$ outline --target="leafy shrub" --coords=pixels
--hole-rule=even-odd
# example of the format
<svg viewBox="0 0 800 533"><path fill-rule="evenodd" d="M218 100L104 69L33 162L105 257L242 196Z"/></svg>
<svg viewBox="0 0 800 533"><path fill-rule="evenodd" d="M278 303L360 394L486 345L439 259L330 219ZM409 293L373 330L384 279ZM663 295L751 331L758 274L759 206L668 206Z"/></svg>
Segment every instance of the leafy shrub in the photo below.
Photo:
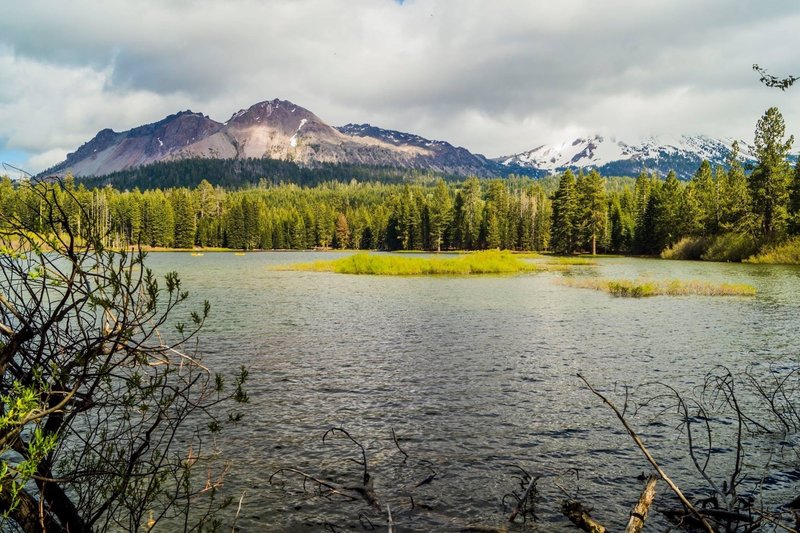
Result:
<svg viewBox="0 0 800 533"><path fill-rule="evenodd" d="M661 252L661 257L665 259L688 260L697 260L701 259L706 250L709 245L708 238L693 236L688 236L682 238L675 244Z"/></svg>
<svg viewBox="0 0 800 533"><path fill-rule="evenodd" d="M727 233L714 237L711 241L706 251L702 255L702 260L715 261L740 262L758 252L759 246L758 241L749 235L744 233Z"/></svg>
<svg viewBox="0 0 800 533"><path fill-rule="evenodd" d="M794 238L779 244L769 246L761 250L761 252L745 260L745 262L751 263L772 264L800 264L800 236Z"/></svg>

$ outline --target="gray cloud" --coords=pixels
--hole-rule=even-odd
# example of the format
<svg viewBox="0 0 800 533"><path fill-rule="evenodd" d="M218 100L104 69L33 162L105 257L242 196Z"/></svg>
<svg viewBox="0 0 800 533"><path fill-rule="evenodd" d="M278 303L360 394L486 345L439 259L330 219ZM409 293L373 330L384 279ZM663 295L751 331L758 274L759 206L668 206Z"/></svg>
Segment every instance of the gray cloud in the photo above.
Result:
<svg viewBox="0 0 800 533"><path fill-rule="evenodd" d="M784 94L761 86L750 68L756 61L775 73L798 73L800 6L795 2L654 0L649 2L572 0L565 1L389 0L200 1L119 0L62 2L29 0L14 7L14 16L0 19L0 65L7 81L0 88L0 139L6 139L6 149L25 150L38 167L53 163L106 126L119 130L156 120L181 108L204 112L219 120L258 101L280 96L305 106L330 123L364 122L448 140L490 157L525 150L542 143L566 140L567 136L598 132L624 139L654 133L702 133L750 138L757 117L770 105L779 105L790 128L800 128L800 100L792 90Z"/></svg>

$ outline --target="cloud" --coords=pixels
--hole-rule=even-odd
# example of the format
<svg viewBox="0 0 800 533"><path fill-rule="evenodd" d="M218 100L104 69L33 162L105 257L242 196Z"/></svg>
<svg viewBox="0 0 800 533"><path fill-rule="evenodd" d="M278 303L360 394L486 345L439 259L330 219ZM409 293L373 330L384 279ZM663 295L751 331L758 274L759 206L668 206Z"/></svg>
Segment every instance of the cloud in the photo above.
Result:
<svg viewBox="0 0 800 533"><path fill-rule="evenodd" d="M790 127L800 128L800 98L761 86L750 68L756 62L775 73L797 74L796 51L800 46L800 5L794 2L656 0L649 2L571 0L563 2L498 0L490 3L477 0L304 0L263 2L255 0L199 1L107 0L103 2L30 0L15 7L16 17L0 19L0 64L6 81L0 89L0 139L6 139L6 148L30 151L39 163L73 150L106 126L120 131L189 107L223 121L238 109L269 98L285 98L307 107L329 123L364 122L443 139L493 157L524 150L578 131L602 133L622 138L654 133L702 133L750 138L757 117L770 105L779 105Z"/></svg>

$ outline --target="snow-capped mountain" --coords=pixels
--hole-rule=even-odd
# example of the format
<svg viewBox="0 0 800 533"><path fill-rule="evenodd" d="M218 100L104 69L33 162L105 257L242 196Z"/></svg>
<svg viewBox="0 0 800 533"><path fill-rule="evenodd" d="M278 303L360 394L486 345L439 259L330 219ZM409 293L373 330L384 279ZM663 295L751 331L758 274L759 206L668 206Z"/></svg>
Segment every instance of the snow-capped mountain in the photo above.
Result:
<svg viewBox="0 0 800 533"><path fill-rule="evenodd" d="M579 138L572 141L553 145L543 145L522 153L493 159L508 168L536 169L555 173L567 169L597 169L602 175L633 176L644 170L656 172L663 176L673 169L680 179L690 179L704 159L715 165L724 165L730 156L733 139L717 139L701 135L686 135L671 137L649 137L634 143L619 141L613 138L596 135L588 138ZM739 139L740 160L753 161L752 146Z"/></svg>

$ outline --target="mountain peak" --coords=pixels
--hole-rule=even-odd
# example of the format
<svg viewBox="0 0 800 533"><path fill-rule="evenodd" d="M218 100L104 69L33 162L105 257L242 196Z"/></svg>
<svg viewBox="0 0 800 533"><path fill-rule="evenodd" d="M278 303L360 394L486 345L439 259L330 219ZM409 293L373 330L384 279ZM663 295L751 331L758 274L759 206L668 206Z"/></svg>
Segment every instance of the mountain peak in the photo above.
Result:
<svg viewBox="0 0 800 533"><path fill-rule="evenodd" d="M270 100L266 100L255 104L246 109L242 109L233 114L226 124L252 125L261 122L274 122L295 117L297 121L312 117L316 118L310 111L287 100L276 99Z"/></svg>
<svg viewBox="0 0 800 533"><path fill-rule="evenodd" d="M672 169L682 179L690 179L704 159L716 165L724 165L730 156L733 139L718 139L702 135L656 136L645 137L635 142L623 142L611 137L595 134L556 144L542 145L528 151L495 159L499 163L510 168L536 169L555 173L567 169L596 169L605 175L635 175L644 170L653 171L664 176ZM752 159L750 144L740 140L740 158Z"/></svg>

